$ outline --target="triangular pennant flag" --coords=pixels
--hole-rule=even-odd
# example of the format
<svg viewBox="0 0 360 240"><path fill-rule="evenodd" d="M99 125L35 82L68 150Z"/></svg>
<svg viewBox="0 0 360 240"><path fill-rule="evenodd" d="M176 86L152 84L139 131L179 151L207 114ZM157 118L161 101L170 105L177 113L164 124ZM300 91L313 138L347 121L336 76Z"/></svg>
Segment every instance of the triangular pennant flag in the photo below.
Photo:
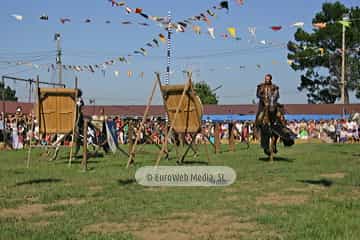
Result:
<svg viewBox="0 0 360 240"><path fill-rule="evenodd" d="M291 25L294 27L303 28L304 26L304 22L297 22Z"/></svg>
<svg viewBox="0 0 360 240"><path fill-rule="evenodd" d="M118 70L115 70L114 73L115 77L118 77L120 73Z"/></svg>
<svg viewBox="0 0 360 240"><path fill-rule="evenodd" d="M142 9L140 8L136 8L135 11L136 14L138 14L142 13Z"/></svg>
<svg viewBox="0 0 360 240"><path fill-rule="evenodd" d="M222 34L221 36L225 39L227 39L229 37L228 34Z"/></svg>
<svg viewBox="0 0 360 240"><path fill-rule="evenodd" d="M153 39L152 41L156 44L157 47L159 47L159 43L157 39Z"/></svg>
<svg viewBox="0 0 360 240"><path fill-rule="evenodd" d="M243 5L244 4L244 0L236 0L236 3L240 5Z"/></svg>
<svg viewBox="0 0 360 240"><path fill-rule="evenodd" d="M127 63L127 61L125 57L120 57L117 59L121 62Z"/></svg>
<svg viewBox="0 0 360 240"><path fill-rule="evenodd" d="M178 24L185 28L187 27L187 24L183 22L178 22Z"/></svg>
<svg viewBox="0 0 360 240"><path fill-rule="evenodd" d="M213 28L208 28L208 32L211 37L211 38L215 39L215 34L214 33L215 29Z"/></svg>
<svg viewBox="0 0 360 240"><path fill-rule="evenodd" d="M127 13L128 14L132 12L132 9L128 7L125 8L125 9Z"/></svg>
<svg viewBox="0 0 360 240"><path fill-rule="evenodd" d="M91 19L87 18L89 19L85 19L85 23L91 23Z"/></svg>
<svg viewBox="0 0 360 240"><path fill-rule="evenodd" d="M236 28L232 27L230 27L227 29L229 33L232 38L236 38L237 34L236 33Z"/></svg>
<svg viewBox="0 0 360 240"><path fill-rule="evenodd" d="M166 43L166 39L164 35L163 34L159 34L159 38L161 42Z"/></svg>
<svg viewBox="0 0 360 240"><path fill-rule="evenodd" d="M46 15L44 14L40 16L40 20L44 20L45 21L49 20L49 17Z"/></svg>
<svg viewBox="0 0 360 240"><path fill-rule="evenodd" d="M127 74L129 78L131 78L133 74L132 71L128 71Z"/></svg>
<svg viewBox="0 0 360 240"><path fill-rule="evenodd" d="M144 56L148 55L147 54L147 53L146 49L142 48L140 48L140 49Z"/></svg>
<svg viewBox="0 0 360 240"><path fill-rule="evenodd" d="M11 15L15 20L20 21L24 20L23 19L23 16L17 14L13 14Z"/></svg>
<svg viewBox="0 0 360 240"><path fill-rule="evenodd" d="M313 23L313 26L316 28L321 29L326 27L327 23L323 22L319 22L317 23Z"/></svg>
<svg viewBox="0 0 360 240"><path fill-rule="evenodd" d="M185 32L185 29L182 25L178 24L176 30L178 32Z"/></svg>
<svg viewBox="0 0 360 240"><path fill-rule="evenodd" d="M249 33L253 36L251 37L256 37L256 27L248 27L248 29Z"/></svg>
<svg viewBox="0 0 360 240"><path fill-rule="evenodd" d="M338 22L343 25L345 27L350 27L351 23L349 20L342 20Z"/></svg>
<svg viewBox="0 0 360 240"><path fill-rule="evenodd" d="M210 16L214 17L216 14L210 10L207 10L207 12Z"/></svg>
<svg viewBox="0 0 360 240"><path fill-rule="evenodd" d="M197 25L194 25L192 28L195 33L197 34L201 34L201 27Z"/></svg>
<svg viewBox="0 0 360 240"><path fill-rule="evenodd" d="M136 49L133 53L135 54L139 54L144 55L141 51L137 50Z"/></svg>
<svg viewBox="0 0 360 240"><path fill-rule="evenodd" d="M60 18L60 22L63 24L65 24L67 22L71 22L71 19L69 18Z"/></svg>
<svg viewBox="0 0 360 240"><path fill-rule="evenodd" d="M123 2L120 2L116 3L116 6L123 6L127 3Z"/></svg>
<svg viewBox="0 0 360 240"><path fill-rule="evenodd" d="M140 13L141 16L147 19L149 18L149 16L143 13Z"/></svg>
<svg viewBox="0 0 360 240"><path fill-rule="evenodd" d="M282 28L282 26L271 26L270 28L274 31L280 31Z"/></svg>
<svg viewBox="0 0 360 240"><path fill-rule="evenodd" d="M229 10L229 5L228 1L222 1L221 3L220 1L220 6L221 8L225 8L225 9Z"/></svg>

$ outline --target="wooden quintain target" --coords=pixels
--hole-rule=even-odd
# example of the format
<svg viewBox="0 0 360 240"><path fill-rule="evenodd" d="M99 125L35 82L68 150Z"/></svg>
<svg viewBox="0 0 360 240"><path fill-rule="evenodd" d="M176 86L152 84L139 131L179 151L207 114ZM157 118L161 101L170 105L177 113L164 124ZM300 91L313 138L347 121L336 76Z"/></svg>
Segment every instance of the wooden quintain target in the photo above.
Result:
<svg viewBox="0 0 360 240"><path fill-rule="evenodd" d="M191 134L191 143L187 143L188 146L184 153L179 158L179 162L182 163L188 152L191 148L196 153L195 149L193 146L196 135L202 131L202 126L203 106L199 97L197 96L192 84L191 73L188 73L188 79L186 83L181 85L161 85L160 74L157 73L151 94L141 123L136 135L136 139L132 147L127 165L127 167L134 162L136 146L140 139L140 134L143 129L157 85L159 85L163 100L164 105L168 118L170 126L168 130L165 134L164 142L155 165L158 165L162 157L167 151L168 140L173 131L179 134ZM208 149L206 144L206 150L208 161L209 161Z"/></svg>
<svg viewBox="0 0 360 240"><path fill-rule="evenodd" d="M76 101L77 91L76 89L62 88L38 88L38 102L36 108L37 117L39 125L39 129L40 133L49 134L68 134L73 131L76 120Z"/></svg>

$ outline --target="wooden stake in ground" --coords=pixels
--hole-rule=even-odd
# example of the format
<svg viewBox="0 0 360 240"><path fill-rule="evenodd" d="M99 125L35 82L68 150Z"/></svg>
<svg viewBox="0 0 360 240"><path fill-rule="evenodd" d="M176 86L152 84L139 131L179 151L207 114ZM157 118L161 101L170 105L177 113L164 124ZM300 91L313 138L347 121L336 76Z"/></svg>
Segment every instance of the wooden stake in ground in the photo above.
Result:
<svg viewBox="0 0 360 240"><path fill-rule="evenodd" d="M81 165L82 163L83 171L86 171L87 169L87 162L88 158L87 149L87 140L88 121L86 120L84 121L83 138L83 159Z"/></svg>
<svg viewBox="0 0 360 240"><path fill-rule="evenodd" d="M141 132L145 123L153 98L154 95L159 81L159 75L157 75L158 79L155 80L154 83L151 93L150 97L149 97L148 101L143 118L136 134L136 138L131 150L129 153L129 157L126 168L129 168L130 164L134 162L135 153L138 142L140 140Z"/></svg>
<svg viewBox="0 0 360 240"><path fill-rule="evenodd" d="M72 132L72 136L70 152L69 162L69 166L71 166L72 159L73 155L73 149L75 134L75 128L77 127L78 123L78 119L79 117L77 111L78 107L77 107L78 89L78 79L76 76L75 81L75 90L76 88L75 96L75 100L74 123Z"/></svg>
<svg viewBox="0 0 360 240"><path fill-rule="evenodd" d="M32 147L32 139L34 135L34 123L35 113L33 113L32 116L31 128L31 132L32 134L30 135L29 146L27 158L27 168L31 167L30 166L31 155ZM39 76L37 76L36 85L36 92L37 98L39 101ZM38 109L40 105L38 102Z"/></svg>
<svg viewBox="0 0 360 240"><path fill-rule="evenodd" d="M215 147L215 154L221 153L220 152L220 127L219 123L215 123L214 135Z"/></svg>

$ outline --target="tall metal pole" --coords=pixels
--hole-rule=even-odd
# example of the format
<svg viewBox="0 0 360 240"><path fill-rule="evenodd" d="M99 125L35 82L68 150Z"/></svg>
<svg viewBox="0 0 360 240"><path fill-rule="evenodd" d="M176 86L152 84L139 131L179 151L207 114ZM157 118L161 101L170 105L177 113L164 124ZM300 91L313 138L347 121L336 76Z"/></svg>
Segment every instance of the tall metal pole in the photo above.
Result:
<svg viewBox="0 0 360 240"><path fill-rule="evenodd" d="M171 36L172 32L171 27L172 29L171 22L171 11L168 11L168 21L169 21L167 30L168 30L167 48L167 67L166 74L165 85L168 85L170 80L170 75L171 57Z"/></svg>
<svg viewBox="0 0 360 240"><path fill-rule="evenodd" d="M345 55L346 57L345 37L346 27L344 23L342 26L342 58L341 75L341 103L344 104L349 100L346 99L345 92L346 88L345 71ZM343 21L345 21L349 19L346 15L343 17Z"/></svg>
<svg viewBox="0 0 360 240"><path fill-rule="evenodd" d="M60 85L62 82L62 58L61 60L62 55L61 44L60 39L61 41L61 37L60 33L56 33L54 38L57 44L57 53L56 60L58 75L58 80Z"/></svg>

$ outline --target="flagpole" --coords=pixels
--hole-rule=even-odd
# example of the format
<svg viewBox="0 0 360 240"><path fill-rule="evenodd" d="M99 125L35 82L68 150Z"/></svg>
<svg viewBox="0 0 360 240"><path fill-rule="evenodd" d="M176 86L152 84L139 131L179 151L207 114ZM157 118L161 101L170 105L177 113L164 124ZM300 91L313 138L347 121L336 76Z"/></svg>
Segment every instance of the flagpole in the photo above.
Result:
<svg viewBox="0 0 360 240"><path fill-rule="evenodd" d="M167 31L168 31L167 48L167 63L166 74L165 85L169 85L170 79L170 75L171 57L171 33L172 35L171 26L171 11L168 11L168 22L169 20Z"/></svg>
<svg viewBox="0 0 360 240"><path fill-rule="evenodd" d="M344 104L348 102L348 99L346 99L345 92L346 88L345 71L345 57L346 57L345 53L346 49L345 44L345 36L346 28L345 24L342 24L342 56L341 75L341 103ZM343 18L343 21L345 21L349 20L349 17L345 15Z"/></svg>

